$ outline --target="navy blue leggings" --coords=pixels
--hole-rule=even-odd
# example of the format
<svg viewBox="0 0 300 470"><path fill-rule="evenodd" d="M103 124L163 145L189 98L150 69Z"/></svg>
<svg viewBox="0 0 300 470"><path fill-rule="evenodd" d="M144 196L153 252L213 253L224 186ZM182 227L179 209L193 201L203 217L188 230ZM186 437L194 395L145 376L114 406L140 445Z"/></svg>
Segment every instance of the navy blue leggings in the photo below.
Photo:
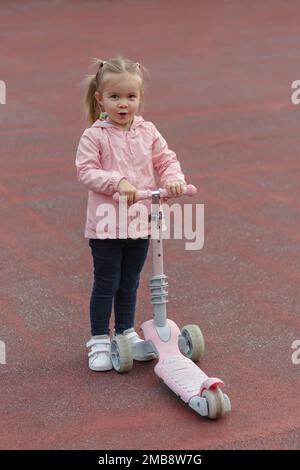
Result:
<svg viewBox="0 0 300 470"><path fill-rule="evenodd" d="M115 324L115 329L118 334L134 326L134 322L137 291L139 285L140 275L147 256L149 242L149 238L140 238L138 239L90 239L89 244L92 253L94 269L94 282L90 302L90 309L91 331L92 336L98 335L109 334L109 323L111 315L113 302L114 300Z"/></svg>

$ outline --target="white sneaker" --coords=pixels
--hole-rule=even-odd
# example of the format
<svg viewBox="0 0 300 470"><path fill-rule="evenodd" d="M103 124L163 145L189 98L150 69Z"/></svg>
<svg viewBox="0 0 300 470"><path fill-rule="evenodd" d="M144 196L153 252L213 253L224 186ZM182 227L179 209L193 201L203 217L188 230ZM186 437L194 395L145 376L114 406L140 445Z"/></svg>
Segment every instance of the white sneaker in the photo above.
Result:
<svg viewBox="0 0 300 470"><path fill-rule="evenodd" d="M89 361L89 368L94 371L107 371L112 369L112 364L110 356L110 339L108 335L100 335L96 337L92 337L87 343L86 346L90 349L88 353Z"/></svg>
<svg viewBox="0 0 300 470"><path fill-rule="evenodd" d="M156 354L143 350L143 346L145 342L138 334L134 329L135 328L131 328L126 330L121 334L127 336L132 347L133 359L139 361L148 361L153 359L156 358ZM113 338L115 335L115 330L113 333Z"/></svg>

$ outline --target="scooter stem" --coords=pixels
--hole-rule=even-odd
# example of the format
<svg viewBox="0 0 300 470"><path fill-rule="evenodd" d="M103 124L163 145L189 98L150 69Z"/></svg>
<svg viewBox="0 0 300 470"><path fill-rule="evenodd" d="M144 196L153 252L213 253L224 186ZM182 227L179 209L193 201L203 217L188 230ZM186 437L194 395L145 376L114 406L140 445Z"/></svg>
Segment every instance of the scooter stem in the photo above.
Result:
<svg viewBox="0 0 300 470"><path fill-rule="evenodd" d="M164 327L166 324L167 315L166 306L168 294L167 286L168 287L167 277L164 273L163 258L162 220L162 213L160 205L160 200L161 196L160 191L152 191L151 220L152 250L153 248L153 275L150 281L151 301L153 306L154 320L154 324L159 327Z"/></svg>

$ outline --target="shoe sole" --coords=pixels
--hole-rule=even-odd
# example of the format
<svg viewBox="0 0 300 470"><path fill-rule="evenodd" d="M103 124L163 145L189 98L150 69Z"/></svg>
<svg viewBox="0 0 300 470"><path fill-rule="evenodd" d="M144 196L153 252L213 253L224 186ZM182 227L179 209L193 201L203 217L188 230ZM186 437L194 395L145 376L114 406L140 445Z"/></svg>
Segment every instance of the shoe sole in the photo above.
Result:
<svg viewBox="0 0 300 470"><path fill-rule="evenodd" d="M100 368L94 367L96 368L89 367L89 369L96 372L103 371L108 371L113 369L113 367L107 368Z"/></svg>
<svg viewBox="0 0 300 470"><path fill-rule="evenodd" d="M139 356L133 355L133 359L137 361L149 361L157 358L158 357L154 354L150 353L149 355L145 356Z"/></svg>

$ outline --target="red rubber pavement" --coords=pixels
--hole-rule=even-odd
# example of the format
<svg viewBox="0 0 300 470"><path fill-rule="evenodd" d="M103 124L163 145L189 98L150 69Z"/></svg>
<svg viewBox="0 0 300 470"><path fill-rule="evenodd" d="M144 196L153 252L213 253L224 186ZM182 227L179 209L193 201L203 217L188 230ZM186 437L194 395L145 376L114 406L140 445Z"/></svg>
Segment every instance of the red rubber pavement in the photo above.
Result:
<svg viewBox="0 0 300 470"><path fill-rule="evenodd" d="M6 345L6 364L0 364L1 384L1 416L0 445L2 449L299 449L300 426L299 379L300 365L292 364L292 341L300 339L299 182L300 107L291 103L291 83L299 77L299 1L172 1L100 1L61 1L1 2L1 33L0 79L6 83L6 105L0 105L1 150L1 252L1 319L0 338ZM223 377L234 411L224 419L216 422L205 420L184 405L153 373L153 363L137 363L129 374L93 373L87 369L85 343L89 335L88 303L92 281L91 258L83 233L87 192L77 183L74 165L76 146L86 124L81 109L82 90L79 85L93 56L105 59L119 53L141 62L150 70L144 118L154 122L178 155L188 180L200 188L195 202L205 204L205 245L201 251L185 251L183 240L165 242L166 271L169 277L169 316L180 324L199 323L206 337L206 353L200 366L209 374ZM141 279L137 324L152 317L148 287L151 270L150 258Z"/></svg>

